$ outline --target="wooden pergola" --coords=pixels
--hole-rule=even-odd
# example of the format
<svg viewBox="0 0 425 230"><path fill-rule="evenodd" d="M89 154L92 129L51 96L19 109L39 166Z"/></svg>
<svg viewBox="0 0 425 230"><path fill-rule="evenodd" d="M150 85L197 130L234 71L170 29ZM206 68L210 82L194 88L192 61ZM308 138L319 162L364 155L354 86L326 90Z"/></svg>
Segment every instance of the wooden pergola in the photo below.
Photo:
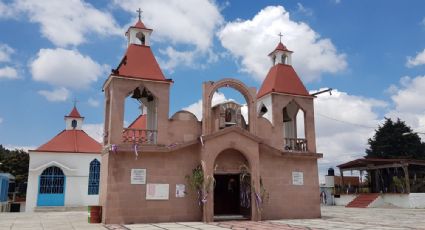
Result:
<svg viewBox="0 0 425 230"><path fill-rule="evenodd" d="M368 158L360 158L337 166L340 171L342 182L344 185L344 174L343 176L344 171L361 171L374 172L374 174L375 180L378 176L378 170L382 169L401 168L404 173L405 182L406 186L406 193L410 193L409 166L413 165L420 166L425 166L425 160L403 159L396 159L374 158Z"/></svg>

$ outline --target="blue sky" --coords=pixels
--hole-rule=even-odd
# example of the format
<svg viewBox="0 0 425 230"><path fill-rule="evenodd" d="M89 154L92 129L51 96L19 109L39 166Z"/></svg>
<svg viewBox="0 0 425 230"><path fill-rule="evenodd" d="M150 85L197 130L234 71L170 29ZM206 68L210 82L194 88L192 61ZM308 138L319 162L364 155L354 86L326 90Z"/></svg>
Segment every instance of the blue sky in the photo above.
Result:
<svg viewBox="0 0 425 230"><path fill-rule="evenodd" d="M267 55L279 42L278 32L283 32L283 43L293 51L293 65L309 90L316 90L328 87L335 88L333 95L321 95L316 101L316 122L318 150L326 155L320 162L322 171L327 167L363 155L367 140L384 117L400 117L417 131L425 131L425 1L368 1L364 0L278 1L149 1L145 0L107 1L34 1L20 0L10 1L0 0L0 132L0 144L11 147L36 147L50 139L64 128L63 116L71 110L74 98L78 99L78 107L85 119L86 131L95 137L101 135L101 125L103 121L103 95L101 87L111 68L115 68L125 51L126 41L124 31L137 20L136 8L141 7L143 11L142 19L146 25L154 30L152 37L152 48L166 76L175 80L171 92L171 114L183 108L198 113L202 82L227 77L234 77L258 89L269 68ZM237 93L224 90L222 97L242 99Z"/></svg>

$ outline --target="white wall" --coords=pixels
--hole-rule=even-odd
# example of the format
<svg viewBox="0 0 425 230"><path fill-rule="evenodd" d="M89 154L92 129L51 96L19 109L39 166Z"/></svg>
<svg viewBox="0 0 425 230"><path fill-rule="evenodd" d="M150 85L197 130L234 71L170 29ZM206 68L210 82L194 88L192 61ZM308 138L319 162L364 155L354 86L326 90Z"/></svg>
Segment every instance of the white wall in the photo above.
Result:
<svg viewBox="0 0 425 230"><path fill-rule="evenodd" d="M61 153L35 152L29 151L30 159L26 203L26 212L32 212L36 206L37 201L39 177L43 170L51 166L56 166L62 169L66 177L65 194L65 206L69 206L73 207L78 206L97 205L99 201L99 195L88 195L88 181L90 162L96 158L101 163L101 157L99 153L87 154L89 153Z"/></svg>
<svg viewBox="0 0 425 230"><path fill-rule="evenodd" d="M337 206L345 206L349 203L356 198L356 195L348 194L346 195L340 195L340 198L334 198L335 204Z"/></svg>
<svg viewBox="0 0 425 230"><path fill-rule="evenodd" d="M262 103L266 107L268 111L262 116L265 118L271 122L271 123L273 122L272 115L272 99L271 95L268 95L263 97L258 101L257 102L257 114L259 114L261 107ZM257 116L256 114L255 116Z"/></svg>
<svg viewBox="0 0 425 230"><path fill-rule="evenodd" d="M395 206L401 208L425 208L425 193L412 193L408 194L381 194L379 198L378 198L367 207L377 207L375 208L390 206Z"/></svg>

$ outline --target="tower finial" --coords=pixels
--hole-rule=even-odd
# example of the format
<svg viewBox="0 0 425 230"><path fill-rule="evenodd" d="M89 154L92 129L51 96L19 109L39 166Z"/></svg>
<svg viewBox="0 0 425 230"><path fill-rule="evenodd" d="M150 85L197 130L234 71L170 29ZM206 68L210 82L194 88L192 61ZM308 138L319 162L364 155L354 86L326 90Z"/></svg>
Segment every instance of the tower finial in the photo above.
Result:
<svg viewBox="0 0 425 230"><path fill-rule="evenodd" d="M75 97L73 101L74 105L75 108L77 106L75 105L79 102L76 97Z"/></svg>
<svg viewBox="0 0 425 230"><path fill-rule="evenodd" d="M280 31L278 35L280 38L280 43L283 36L281 32Z"/></svg>
<svg viewBox="0 0 425 230"><path fill-rule="evenodd" d="M141 20L141 13L143 12L140 7L136 12L138 12L138 18L140 22Z"/></svg>

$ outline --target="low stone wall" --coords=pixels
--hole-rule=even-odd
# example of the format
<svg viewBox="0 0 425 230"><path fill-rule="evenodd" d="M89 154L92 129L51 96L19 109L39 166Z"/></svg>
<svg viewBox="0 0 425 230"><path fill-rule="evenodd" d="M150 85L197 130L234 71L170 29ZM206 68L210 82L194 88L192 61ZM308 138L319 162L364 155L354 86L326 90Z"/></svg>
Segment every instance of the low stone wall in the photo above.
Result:
<svg viewBox="0 0 425 230"><path fill-rule="evenodd" d="M339 198L334 197L335 205L338 206L345 206L349 203L356 198L356 195L352 194L347 194L345 195L341 194Z"/></svg>
<svg viewBox="0 0 425 230"><path fill-rule="evenodd" d="M378 198L367 207L377 208L388 207L409 208L425 208L425 193L411 193L409 194L381 194L379 198Z"/></svg>

